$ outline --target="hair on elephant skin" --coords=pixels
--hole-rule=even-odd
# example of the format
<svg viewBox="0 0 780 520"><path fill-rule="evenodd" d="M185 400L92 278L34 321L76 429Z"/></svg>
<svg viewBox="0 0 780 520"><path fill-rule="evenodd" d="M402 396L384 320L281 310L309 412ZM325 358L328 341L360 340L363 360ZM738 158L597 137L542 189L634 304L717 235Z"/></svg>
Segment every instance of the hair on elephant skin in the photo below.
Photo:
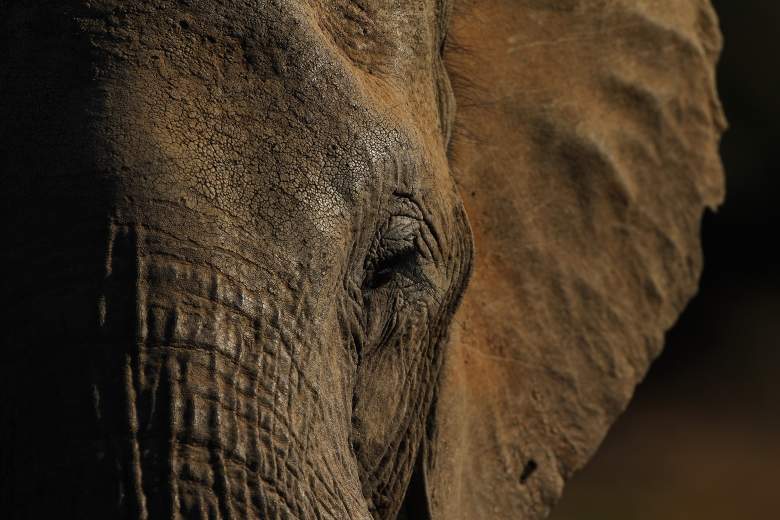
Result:
<svg viewBox="0 0 780 520"><path fill-rule="evenodd" d="M695 291L701 265L699 226L702 213L722 201L723 182L717 148L724 123L714 86L714 66L721 46L717 22L707 0L129 0L0 0L0 176L4 312L0 313L3 355L0 367L0 514L3 518L254 519L543 519L560 495L565 480L590 457L662 346L663 335Z"/></svg>

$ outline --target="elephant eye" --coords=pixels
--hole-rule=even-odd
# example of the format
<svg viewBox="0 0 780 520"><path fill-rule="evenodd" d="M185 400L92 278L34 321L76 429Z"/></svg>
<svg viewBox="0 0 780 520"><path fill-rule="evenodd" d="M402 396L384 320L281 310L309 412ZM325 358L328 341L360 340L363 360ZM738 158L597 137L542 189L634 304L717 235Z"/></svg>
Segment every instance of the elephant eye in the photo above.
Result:
<svg viewBox="0 0 780 520"><path fill-rule="evenodd" d="M389 251L380 255L376 262L369 271L366 280L366 286L371 289L376 289L385 286L393 280L396 274L412 274L416 264L418 252L416 248L413 246L404 246L394 251Z"/></svg>
<svg viewBox="0 0 780 520"><path fill-rule="evenodd" d="M396 216L391 218L375 242L366 264L364 285L365 289L377 289L390 285L391 283L424 284L427 280L422 268L426 260L431 260L421 236L423 223L419 219L408 216Z"/></svg>

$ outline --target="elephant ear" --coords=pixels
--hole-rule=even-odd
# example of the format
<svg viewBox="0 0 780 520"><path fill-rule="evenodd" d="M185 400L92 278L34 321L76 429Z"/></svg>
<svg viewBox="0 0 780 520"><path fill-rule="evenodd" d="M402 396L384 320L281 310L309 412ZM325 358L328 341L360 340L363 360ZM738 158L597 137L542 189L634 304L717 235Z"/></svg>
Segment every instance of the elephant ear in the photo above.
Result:
<svg viewBox="0 0 780 520"><path fill-rule="evenodd" d="M662 347L664 336L696 289L702 263L699 238L702 213L722 201L723 179L717 144L725 124L716 93L714 68L721 44L716 16L706 0L461 0L452 16L445 62L452 76L458 108L456 135L450 149L452 166L475 236L476 253L473 277L455 320L424 455L425 489L432 519L533 519L545 517L562 492L564 482L590 458Z"/></svg>

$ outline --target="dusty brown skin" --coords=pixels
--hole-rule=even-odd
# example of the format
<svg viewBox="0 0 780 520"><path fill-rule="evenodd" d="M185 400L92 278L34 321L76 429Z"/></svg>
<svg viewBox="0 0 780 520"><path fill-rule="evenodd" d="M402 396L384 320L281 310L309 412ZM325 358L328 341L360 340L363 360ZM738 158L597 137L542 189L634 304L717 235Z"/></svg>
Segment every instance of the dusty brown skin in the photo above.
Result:
<svg viewBox="0 0 780 520"><path fill-rule="evenodd" d="M586 460L660 347L660 337L693 292L699 267L698 224L702 209L719 201L721 180L715 149L720 126L711 75L718 44L713 17L705 2L663 5L646 1L556 2L495 0L451 6L447 0L136 0L0 2L0 153L5 311L2 315L3 362L0 366L0 510L5 518L257 519L538 518L545 515L569 474ZM473 283L459 314L454 315L472 269L473 239L478 253ZM669 59L650 60L659 45Z"/></svg>

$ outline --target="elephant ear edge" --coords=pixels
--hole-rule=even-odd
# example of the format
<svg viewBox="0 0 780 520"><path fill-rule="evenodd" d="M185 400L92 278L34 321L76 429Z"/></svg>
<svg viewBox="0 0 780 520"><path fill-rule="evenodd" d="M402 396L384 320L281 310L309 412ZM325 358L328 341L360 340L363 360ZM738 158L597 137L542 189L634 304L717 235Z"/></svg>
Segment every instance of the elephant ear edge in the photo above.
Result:
<svg viewBox="0 0 780 520"><path fill-rule="evenodd" d="M703 212L721 203L724 189L718 146L725 122L715 89L715 65L722 45L717 19L708 0L567 0L552 3L535 0L462 0L452 15L445 62L452 76L458 109L455 139L451 145L451 166L473 229L477 255L471 283L455 319L425 452L425 485L432 519L544 518L560 496L566 480L590 458L663 345L663 337L696 290L701 267L700 226Z"/></svg>

